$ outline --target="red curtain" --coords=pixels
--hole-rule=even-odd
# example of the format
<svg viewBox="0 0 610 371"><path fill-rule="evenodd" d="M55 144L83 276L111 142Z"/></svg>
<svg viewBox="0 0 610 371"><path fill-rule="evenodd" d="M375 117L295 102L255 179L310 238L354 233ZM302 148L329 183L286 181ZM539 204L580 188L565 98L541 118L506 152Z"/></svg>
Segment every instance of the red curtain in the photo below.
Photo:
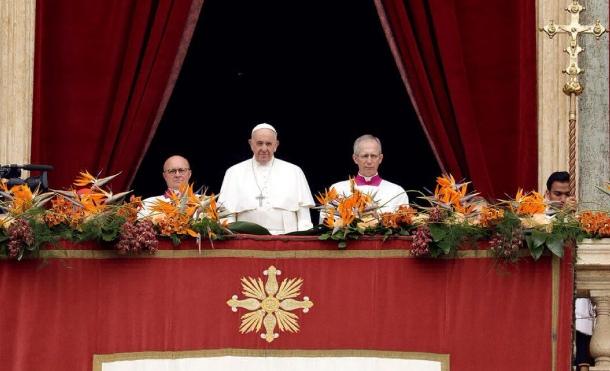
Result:
<svg viewBox="0 0 610 371"><path fill-rule="evenodd" d="M106 175L124 171L112 184L119 190L124 190L132 180L155 131L176 79L204 0L37 0L32 162L55 165L56 169L49 174L51 186L57 188L68 187L79 171L86 169L93 173L101 171Z"/></svg>
<svg viewBox="0 0 610 371"><path fill-rule="evenodd" d="M535 2L527 0L503 1L473 0L375 0L382 24L403 79L441 168L459 178L466 177L472 180L475 187L486 196L501 197L506 193L513 194L517 188L536 189L537 185L536 39Z"/></svg>
<svg viewBox="0 0 610 371"><path fill-rule="evenodd" d="M205 240L200 254L193 240L184 241L176 251L170 242L163 242L155 256L115 259L110 251L91 251L87 245L71 245L68 250L55 250L56 258L17 262L0 259L0 307L3 315L0 324L0 363L4 371L44 370L90 370L94 354L215 349L354 350L358 349L449 354L451 371L551 370L554 356L558 371L570 371L573 273L570 252L554 267L551 257L544 256L537 262L527 258L506 267L481 254L452 259L417 259L399 254L409 248L409 241L350 241L348 251L336 251L336 242L299 238L279 240L263 238L216 241L213 249ZM243 299L241 277L267 278L262 274L271 264L283 272L278 279L303 278L300 300L307 295L315 304L308 313L298 312L300 331L294 334L282 332L276 341L267 344L257 333L239 334L240 317L248 311L232 312L226 303L234 294Z"/></svg>

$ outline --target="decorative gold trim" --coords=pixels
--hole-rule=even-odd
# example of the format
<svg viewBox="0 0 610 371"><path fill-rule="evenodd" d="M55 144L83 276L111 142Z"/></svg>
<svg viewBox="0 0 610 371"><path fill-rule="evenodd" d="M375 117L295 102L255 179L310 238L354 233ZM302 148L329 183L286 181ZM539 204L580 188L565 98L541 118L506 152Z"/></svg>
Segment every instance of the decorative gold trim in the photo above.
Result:
<svg viewBox="0 0 610 371"><path fill-rule="evenodd" d="M230 356L253 357L368 357L433 361L441 363L441 371L450 371L450 354L415 352L349 349L343 350L289 350L267 349L249 349L225 348L223 349L218 349L187 351L160 351L105 354L93 354L93 371L102 371L102 363L107 362L123 361L147 359L174 359Z"/></svg>
<svg viewBox="0 0 610 371"><path fill-rule="evenodd" d="M410 250L404 249L370 250L286 250L277 251L256 250L227 249L201 250L159 250L153 255L144 254L135 256L118 255L114 250L41 250L36 258L49 259L171 259L194 258L226 258L230 257L270 259L282 259L291 258L295 259L312 258L339 259L368 258L417 258L411 254ZM489 250L459 250L456 256L447 256L440 258L445 260L456 259L479 259L494 258ZM529 255L529 251L523 250L519 256L525 257ZM8 260L8 257L0 257L0 260Z"/></svg>
<svg viewBox="0 0 610 371"><path fill-rule="evenodd" d="M551 339L552 371L557 370L557 345L558 329L559 307L559 297L560 275L560 259L556 256L552 256L552 289L551 293L552 297L551 320Z"/></svg>

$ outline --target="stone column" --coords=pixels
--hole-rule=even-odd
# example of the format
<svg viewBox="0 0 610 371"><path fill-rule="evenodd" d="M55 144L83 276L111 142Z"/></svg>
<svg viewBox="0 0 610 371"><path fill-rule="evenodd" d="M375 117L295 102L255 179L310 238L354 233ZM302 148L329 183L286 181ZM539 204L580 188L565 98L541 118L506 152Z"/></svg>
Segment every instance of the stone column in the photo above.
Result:
<svg viewBox="0 0 610 371"><path fill-rule="evenodd" d="M566 79L561 73L568 61L568 57L563 51L568 42L566 35L557 35L551 40L542 32L537 32L537 64L538 86L538 178L539 190L544 191L546 180L552 172L560 170L568 170L569 155L568 151L569 147L568 137L569 127L568 117L569 107L569 98L562 91ZM568 4L569 0L537 0L537 27L543 27L551 20L562 24L568 22L568 16L564 9Z"/></svg>
<svg viewBox="0 0 610 371"><path fill-rule="evenodd" d="M584 72L580 79L585 90L579 98L578 117L578 172L578 196L580 207L587 209L610 209L610 198L595 187L600 186L610 179L610 134L609 111L609 40L610 36L607 32L597 41L593 35L585 35L581 37L581 44L585 50L580 55L580 62ZM603 26L609 28L609 0L582 0L583 5L587 9L581 13L581 24L593 25L598 18Z"/></svg>
<svg viewBox="0 0 610 371"><path fill-rule="evenodd" d="M610 371L610 239L604 239L600 240L585 240L578 245L576 264L576 285L577 295L583 297L590 297L593 303L596 307L596 321L590 346L591 355L595 360L595 366L591 367L590 370L601 371Z"/></svg>
<svg viewBox="0 0 610 371"><path fill-rule="evenodd" d="M595 366L589 369L592 370L610 370L610 290L591 290L590 294L592 301L595 306L596 316L596 321L594 330L590 345L590 351L591 355L595 360Z"/></svg>
<svg viewBox="0 0 610 371"><path fill-rule="evenodd" d="M34 53L35 9L36 0L0 0L0 43L1 47L0 58L0 165L12 163L29 163L31 151L31 135L33 88Z"/></svg>

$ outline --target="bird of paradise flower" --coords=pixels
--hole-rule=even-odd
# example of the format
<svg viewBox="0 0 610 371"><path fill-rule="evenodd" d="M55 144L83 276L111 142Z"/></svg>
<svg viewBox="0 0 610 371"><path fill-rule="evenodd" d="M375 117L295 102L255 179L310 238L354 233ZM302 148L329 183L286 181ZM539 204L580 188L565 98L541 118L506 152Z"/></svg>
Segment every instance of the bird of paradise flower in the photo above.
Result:
<svg viewBox="0 0 610 371"><path fill-rule="evenodd" d="M237 295L233 295L231 299L227 301L233 312L237 312L238 306L251 311L241 316L239 332L243 334L253 332L258 332L263 325L266 331L259 336L269 343L279 337L279 333L274 333L276 326L283 332L295 333L299 331L298 316L290 311L301 308L305 314L315 304L305 295L302 301L294 299L300 295L300 290L303 282L302 278L284 279L278 287L277 276L282 273L272 265L262 273L268 276L267 282L263 285L261 278L241 277L243 293L248 299L239 300Z"/></svg>

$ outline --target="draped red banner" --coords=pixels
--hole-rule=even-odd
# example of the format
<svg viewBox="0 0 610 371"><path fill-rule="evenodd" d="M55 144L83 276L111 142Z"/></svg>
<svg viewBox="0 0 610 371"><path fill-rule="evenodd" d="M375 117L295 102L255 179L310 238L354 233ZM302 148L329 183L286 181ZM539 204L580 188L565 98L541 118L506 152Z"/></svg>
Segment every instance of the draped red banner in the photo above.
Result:
<svg viewBox="0 0 610 371"><path fill-rule="evenodd" d="M136 1L114 0L38 0L36 4L36 34L32 155L32 162L55 165L56 170L49 174L50 186L57 188L69 186L77 172L87 169L92 172L102 171L106 174L123 172L113 185L121 190L126 189L133 178L151 140L172 90L193 32L203 0L152 0Z"/></svg>
<svg viewBox="0 0 610 371"><path fill-rule="evenodd" d="M402 77L432 147L442 168L459 178L467 177L484 196L501 198L518 188L537 189L537 139L536 38L535 2L524 0L501 2L473 0L375 0L379 15Z"/></svg>
<svg viewBox="0 0 610 371"><path fill-rule="evenodd" d="M94 355L111 355L116 353L165 352L213 349L312 350L370 350L426 353L449 355L451 370L570 370L573 269L569 255L560 261L545 255L537 263L526 257L514 265L500 266L485 250L463 251L453 259L422 259L409 256L410 242L405 240L382 241L376 240L350 242L347 251L338 251L334 242L321 242L307 237L282 239L264 238L242 239L204 244L200 253L194 242L186 242L176 251L170 243L164 243L156 255L133 258L118 258L113 251L101 250L95 245L68 245L41 252L45 260L0 261L0 306L3 316L0 326L0 362L3 370L91 370ZM241 277L268 279L263 273L272 266L282 271L277 280L302 278L298 301L306 296L314 304L307 313L295 309L301 331L294 333L278 331L279 337L269 343L259 336L264 331L239 333L240 317L249 311L241 307L234 313L226 302L234 296L244 299Z"/></svg>

